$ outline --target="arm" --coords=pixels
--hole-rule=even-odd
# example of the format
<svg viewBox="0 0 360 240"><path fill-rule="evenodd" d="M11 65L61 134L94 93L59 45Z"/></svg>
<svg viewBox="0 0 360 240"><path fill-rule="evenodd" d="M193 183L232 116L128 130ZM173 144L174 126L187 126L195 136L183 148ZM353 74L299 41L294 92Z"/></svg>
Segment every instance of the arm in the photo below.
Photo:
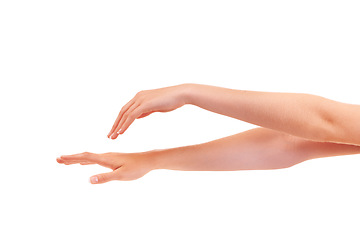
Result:
<svg viewBox="0 0 360 240"><path fill-rule="evenodd" d="M256 128L244 132L212 141L206 143L170 149L158 150L153 153L156 160L155 165L155 169L187 170L208 171L256 170L279 169L289 167L309 159L320 158L334 156L356 154L360 153L360 146L325 142L316 142L265 128Z"/></svg>
<svg viewBox="0 0 360 240"><path fill-rule="evenodd" d="M237 90L197 84L187 84L186 97L186 103L195 105L204 109L263 127L287 133L293 135L316 141L325 142L331 142L360 145L360 105L342 103L318 96L309 94L294 93L261 92L253 91Z"/></svg>
<svg viewBox="0 0 360 240"><path fill-rule="evenodd" d="M192 104L204 109L263 127L279 131L296 136L320 142L330 142L360 145L360 105L348 104L335 101L311 94L294 93L261 92L230 89L212 86L196 84L182 84L174 86L157 89L146 90L138 93L122 108L113 126L108 135L109 138L116 139L119 134L123 134L132 123L136 119L145 117L154 112L166 112L174 110L186 104Z"/></svg>
<svg viewBox="0 0 360 240"><path fill-rule="evenodd" d="M139 153L105 153L101 154L89 153L85 153L63 156L57 159L58 162L68 165L78 163L85 165L95 163L112 169L113 171L106 173L96 175L90 178L92 183L103 183L114 180L133 180L141 177L152 170L159 169L165 169L191 171L221 171L244 170L276 169L289 167L309 159L316 158L360 153L360 146L323 142L315 142L301 138L264 128L256 128L244 132L209 142L200 144L168 149L156 150Z"/></svg>

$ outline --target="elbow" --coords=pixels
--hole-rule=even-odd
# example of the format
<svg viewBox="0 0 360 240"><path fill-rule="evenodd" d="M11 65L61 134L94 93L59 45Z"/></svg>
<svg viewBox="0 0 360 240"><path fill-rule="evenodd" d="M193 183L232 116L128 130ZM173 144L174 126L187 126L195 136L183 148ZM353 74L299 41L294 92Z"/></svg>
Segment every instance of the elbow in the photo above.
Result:
<svg viewBox="0 0 360 240"><path fill-rule="evenodd" d="M308 128L309 139L320 142L328 142L344 144L356 145L360 145L360 128L356 126L358 126L358 119L360 119L359 110L360 105L344 104L339 102L331 101L327 99L323 98L318 98L312 101L319 100L319 104L313 105L311 117L307 119L314 124L310 124L309 130Z"/></svg>
<svg viewBox="0 0 360 240"><path fill-rule="evenodd" d="M331 123L325 123L321 126L320 126L316 132L316 135L314 136L314 140L320 142L335 142L336 140L335 141L336 134L334 134L335 130L335 126L331 125Z"/></svg>
<svg viewBox="0 0 360 240"><path fill-rule="evenodd" d="M322 135L320 139L321 142L328 142L342 144L353 145L360 146L360 139L355 136L357 136L354 131L345 128L343 125L339 124L334 124L329 126L328 126L326 130Z"/></svg>
<svg viewBox="0 0 360 240"><path fill-rule="evenodd" d="M306 139L318 142L333 142L336 135L337 130L339 128L332 119L324 116L320 116L315 114L314 113L313 118L308 118L306 123L302 123L304 124L302 125L307 127L299 127L298 130L298 136L300 136Z"/></svg>

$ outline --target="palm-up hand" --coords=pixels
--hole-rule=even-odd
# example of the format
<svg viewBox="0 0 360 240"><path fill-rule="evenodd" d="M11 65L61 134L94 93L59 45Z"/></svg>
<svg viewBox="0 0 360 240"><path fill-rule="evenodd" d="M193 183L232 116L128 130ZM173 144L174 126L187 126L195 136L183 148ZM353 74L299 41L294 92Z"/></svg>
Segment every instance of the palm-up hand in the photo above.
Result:
<svg viewBox="0 0 360 240"><path fill-rule="evenodd" d="M58 158L57 157L57 162L67 165L72 164L76 164L78 163L82 165L96 164L112 169L113 171L106 173L99 174L95 175L90 178L90 182L94 184L103 183L114 180L134 180L139 178L143 176L150 171L154 169L153 159L151 156L151 152L131 153L113 153L113 152L97 154L95 153L84 152L84 153L69 155L64 155Z"/></svg>

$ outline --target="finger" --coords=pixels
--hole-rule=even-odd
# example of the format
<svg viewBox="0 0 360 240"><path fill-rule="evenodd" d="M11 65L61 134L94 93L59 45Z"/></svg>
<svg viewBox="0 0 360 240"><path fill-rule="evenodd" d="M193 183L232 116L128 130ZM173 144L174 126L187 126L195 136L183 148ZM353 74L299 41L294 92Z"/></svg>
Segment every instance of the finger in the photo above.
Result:
<svg viewBox="0 0 360 240"><path fill-rule="evenodd" d="M134 98L132 99L131 99L128 103L123 106L116 119L113 125L111 130L110 131L107 136L108 136L108 138L113 134L121 119L123 115L135 102Z"/></svg>
<svg viewBox="0 0 360 240"><path fill-rule="evenodd" d="M70 155L62 155L61 157L57 158L58 163L62 163L67 165L79 163L83 165L91 164L95 164L95 163L103 166L108 167L108 165L103 156L105 154L97 154L88 152L84 152L82 153Z"/></svg>
<svg viewBox="0 0 360 240"><path fill-rule="evenodd" d="M93 164L95 163L87 162L80 162L80 165L88 165Z"/></svg>
<svg viewBox="0 0 360 240"><path fill-rule="evenodd" d="M111 139L116 139L119 134L118 132L119 132L122 127L123 124L126 120L128 118L132 115L132 113L134 110L135 109L141 104L139 103L135 103L137 104L134 104L124 113L122 118L119 124L116 128L112 136L111 135Z"/></svg>
<svg viewBox="0 0 360 240"><path fill-rule="evenodd" d="M85 152L84 153L69 155L62 155L57 162L66 164L66 165L79 163L83 165L92 164L98 164L98 165L113 169L117 164L114 165L114 161L113 160L109 155L108 153L98 153L100 154Z"/></svg>
<svg viewBox="0 0 360 240"><path fill-rule="evenodd" d="M71 164L75 164L80 163L82 165L94 164L94 162L82 161L81 160L79 161L80 160L74 161L66 160L59 158L56 159L58 163L67 165Z"/></svg>
<svg viewBox="0 0 360 240"><path fill-rule="evenodd" d="M85 161L90 162L94 162L96 163L100 161L101 159L99 154L92 153L88 152L85 152L76 154L68 155L64 155L60 156L61 159L65 161L71 162L72 161L79 162L83 162Z"/></svg>
<svg viewBox="0 0 360 240"><path fill-rule="evenodd" d="M128 110L126 113L124 113L123 117L120 122L118 126L115 131L115 133L118 133L122 127L122 126L126 120L128 118L132 115L133 111L139 107L140 105L140 103L139 103L132 105Z"/></svg>
<svg viewBox="0 0 360 240"><path fill-rule="evenodd" d="M84 165L88 165L93 164L95 163L85 162L63 162L63 164L68 165L77 164Z"/></svg>
<svg viewBox="0 0 360 240"><path fill-rule="evenodd" d="M117 118L114 123L111 130L110 131L107 136L110 137L115 131L115 130L119 123L123 115L135 102L134 98L132 99L125 105L124 105L119 113Z"/></svg>
<svg viewBox="0 0 360 240"><path fill-rule="evenodd" d="M66 161L60 158L57 158L56 160L58 163L68 165L80 163L80 165L84 165L95 164L94 162L80 161Z"/></svg>
<svg viewBox="0 0 360 240"><path fill-rule="evenodd" d="M90 177L90 183L94 184L98 184L105 183L110 181L117 180L119 179L120 171L121 173L121 168L119 168L111 172L94 175L95 176Z"/></svg>
<svg viewBox="0 0 360 240"><path fill-rule="evenodd" d="M121 125L121 131L120 129L119 134L123 134L134 121L136 119L141 115L143 111L142 112L141 107L139 107L135 109L129 116L124 123L122 127Z"/></svg>

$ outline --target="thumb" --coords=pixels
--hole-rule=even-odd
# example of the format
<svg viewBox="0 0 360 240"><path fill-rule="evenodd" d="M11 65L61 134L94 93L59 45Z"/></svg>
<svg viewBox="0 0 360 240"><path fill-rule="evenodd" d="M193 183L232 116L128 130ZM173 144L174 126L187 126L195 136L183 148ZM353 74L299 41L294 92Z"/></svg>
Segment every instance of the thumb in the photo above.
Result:
<svg viewBox="0 0 360 240"><path fill-rule="evenodd" d="M115 170L111 172L99 174L95 175L91 177L90 178L90 183L95 184L99 184L108 182L113 180L117 180L118 176L118 169Z"/></svg>

